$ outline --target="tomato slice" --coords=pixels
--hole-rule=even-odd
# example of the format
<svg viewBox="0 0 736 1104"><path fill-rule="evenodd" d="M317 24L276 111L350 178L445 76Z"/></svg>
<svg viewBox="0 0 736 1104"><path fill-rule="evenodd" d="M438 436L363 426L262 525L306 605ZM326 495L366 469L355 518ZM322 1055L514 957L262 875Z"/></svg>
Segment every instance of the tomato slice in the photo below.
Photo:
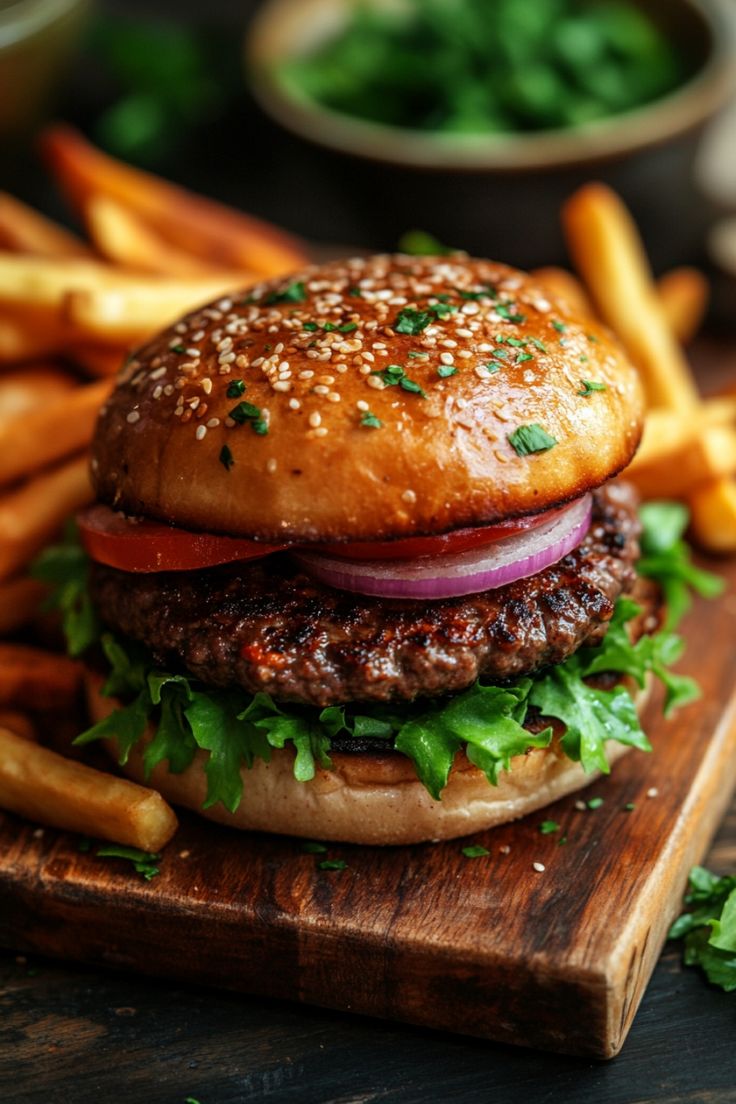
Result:
<svg viewBox="0 0 736 1104"><path fill-rule="evenodd" d="M79 512L77 518L82 545L93 560L124 571L139 573L194 570L263 557L296 546L292 544L268 544L250 539L195 532L146 519L131 519L100 503ZM427 556L458 553L498 541L535 527L560 512L559 508L535 515L488 526L461 529L437 536L414 537L388 541L366 541L305 545L311 550L350 560L409 560Z"/></svg>
<svg viewBox="0 0 736 1104"><path fill-rule="evenodd" d="M141 573L194 570L267 556L289 546L266 544L245 538L236 538L190 531L145 519L129 519L106 506L98 504L81 511L77 517L82 545L93 560L124 571Z"/></svg>
<svg viewBox="0 0 736 1104"><path fill-rule="evenodd" d="M535 527L552 518L561 508L556 508L545 512L487 526L460 529L436 536L413 537L388 541L373 541L310 545L310 551L323 552L337 558L353 560L382 560L415 559L419 557L458 553L498 541Z"/></svg>

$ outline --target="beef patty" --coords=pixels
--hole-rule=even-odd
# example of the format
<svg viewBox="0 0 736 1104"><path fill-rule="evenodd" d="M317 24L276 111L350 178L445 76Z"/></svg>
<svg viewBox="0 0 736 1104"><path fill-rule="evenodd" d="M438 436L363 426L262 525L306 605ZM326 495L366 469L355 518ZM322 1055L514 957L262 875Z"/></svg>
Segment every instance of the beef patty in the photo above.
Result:
<svg viewBox="0 0 736 1104"><path fill-rule="evenodd" d="M195 572L136 575L95 564L91 580L94 601L104 621L113 629L147 645L158 663L183 669L210 686L239 686L250 692L265 691L278 700L324 706L355 701L402 701L460 691L480 677L492 680L512 678L564 660L584 643L594 643L603 636L618 596L633 584L639 529L634 492L622 483L595 492L591 528L578 548L539 574L484 593L437 601L403 601L365 597L327 587L311 579L287 554Z"/></svg>

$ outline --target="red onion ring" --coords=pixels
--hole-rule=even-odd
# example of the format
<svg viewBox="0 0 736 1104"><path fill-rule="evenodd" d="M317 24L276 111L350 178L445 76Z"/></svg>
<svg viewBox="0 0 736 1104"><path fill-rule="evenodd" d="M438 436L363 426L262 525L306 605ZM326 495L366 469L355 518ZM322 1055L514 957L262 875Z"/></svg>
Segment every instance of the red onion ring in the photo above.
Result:
<svg viewBox="0 0 736 1104"><path fill-rule="evenodd" d="M418 558L413 561L350 561L302 551L293 553L314 578L336 588L378 597L418 599L440 599L476 593L504 586L519 579L534 575L557 562L580 544L591 524L592 498L586 495L548 521L535 528L499 541L489 546L460 553Z"/></svg>

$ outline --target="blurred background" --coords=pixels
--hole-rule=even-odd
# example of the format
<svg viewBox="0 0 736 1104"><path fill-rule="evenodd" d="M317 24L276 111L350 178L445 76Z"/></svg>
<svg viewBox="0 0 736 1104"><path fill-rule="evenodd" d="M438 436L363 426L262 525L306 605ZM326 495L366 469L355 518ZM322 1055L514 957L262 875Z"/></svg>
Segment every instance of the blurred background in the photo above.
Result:
<svg viewBox="0 0 736 1104"><path fill-rule="evenodd" d="M622 193L642 228L655 269L716 258L723 269L736 265L736 147L734 87L736 0L371 0L208 0L0 0L0 186L57 217L69 218L34 154L33 135L45 118L70 120L108 151L314 240L358 247L393 249L406 231L421 228L445 244L529 267L561 261L564 256L558 213L561 201L585 180L604 179ZM721 315L728 315L731 299L719 296Z"/></svg>

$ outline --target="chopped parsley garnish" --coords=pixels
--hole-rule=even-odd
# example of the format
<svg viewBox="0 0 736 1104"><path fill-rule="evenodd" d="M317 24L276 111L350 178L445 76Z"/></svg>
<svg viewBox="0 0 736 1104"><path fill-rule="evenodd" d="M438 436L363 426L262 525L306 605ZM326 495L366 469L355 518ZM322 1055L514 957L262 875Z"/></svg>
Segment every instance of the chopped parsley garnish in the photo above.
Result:
<svg viewBox="0 0 736 1104"><path fill-rule="evenodd" d="M462 289L456 289L459 296L463 299L469 301L477 301L481 299L488 298L495 300L499 297L496 289L490 285L486 285L481 290L473 291Z"/></svg>
<svg viewBox="0 0 736 1104"><path fill-rule="evenodd" d="M407 355L411 358L427 358L429 355L429 353L424 351L410 351Z"/></svg>
<svg viewBox="0 0 736 1104"><path fill-rule="evenodd" d="M281 291L275 291L269 294L264 300L265 305L272 305L281 303L298 302L303 302L307 299L307 295L304 283L301 281L295 281Z"/></svg>
<svg viewBox="0 0 736 1104"><path fill-rule="evenodd" d="M494 374L498 372L501 368L506 366L502 362L496 361L489 361L484 365L487 370L489 374Z"/></svg>
<svg viewBox="0 0 736 1104"><path fill-rule="evenodd" d="M186 354L186 347L180 343L169 346L170 351L174 352L178 354Z"/></svg>
<svg viewBox="0 0 736 1104"><path fill-rule="evenodd" d="M431 305L428 309L435 314L436 318L440 320L443 320L450 316L458 310L458 306L445 302L441 301L436 304Z"/></svg>
<svg viewBox="0 0 736 1104"><path fill-rule="evenodd" d="M595 810L601 807L604 803L604 798L600 797L593 797L586 802L588 810Z"/></svg>
<svg viewBox="0 0 736 1104"><path fill-rule="evenodd" d="M636 807L634 802L627 802L623 807L623 811L627 812L631 812L635 810Z"/></svg>
<svg viewBox="0 0 736 1104"><path fill-rule="evenodd" d="M587 355L583 354L581 354L578 359L580 363L587 363L589 359Z"/></svg>
<svg viewBox="0 0 736 1104"><path fill-rule="evenodd" d="M587 332L586 336L589 342L594 343L598 343L599 339L593 334Z"/></svg>
<svg viewBox="0 0 736 1104"><path fill-rule="evenodd" d="M369 428L381 428L383 424L381 420L376 415L370 411L365 411L360 420L360 425Z"/></svg>
<svg viewBox="0 0 736 1104"><path fill-rule="evenodd" d="M577 393L578 395L586 397L593 393L607 390L607 384L599 382L582 379L580 380L581 388Z"/></svg>
<svg viewBox="0 0 736 1104"><path fill-rule="evenodd" d="M235 407L229 411L229 417L239 425L249 424L255 433L259 435L265 435L268 431L268 425L262 417L260 408L251 403L246 401L242 401Z"/></svg>
<svg viewBox="0 0 736 1104"><path fill-rule="evenodd" d="M526 340L512 337L506 337L506 343L511 346L518 349L523 349L527 344Z"/></svg>
<svg viewBox="0 0 736 1104"><path fill-rule="evenodd" d="M227 444L222 446L219 455L219 461L228 472L234 465L235 461L231 450Z"/></svg>
<svg viewBox="0 0 736 1104"><path fill-rule="evenodd" d="M526 352L519 352L516 357L515 362L518 366L523 363L534 359L533 354Z"/></svg>
<svg viewBox="0 0 736 1104"><path fill-rule="evenodd" d="M356 298L362 298L362 293L361 289L357 286L350 286L347 291L348 296Z"/></svg>
<svg viewBox="0 0 736 1104"><path fill-rule="evenodd" d="M399 386L405 391L418 394L422 397L426 399L426 394L418 383L411 379L407 376L403 367L399 365L392 364L387 366L384 370L372 372L371 374L379 377L383 382L385 387L395 386Z"/></svg>
<svg viewBox="0 0 736 1104"><path fill-rule="evenodd" d="M395 320L393 327L396 333L403 334L416 335L422 332L432 321L432 315L427 311L419 311L413 308L402 308Z"/></svg>
<svg viewBox="0 0 736 1104"><path fill-rule="evenodd" d="M398 252L415 256L435 256L450 255L459 251L441 243L436 237L425 231L417 229L407 231L401 236L398 242Z"/></svg>
<svg viewBox="0 0 736 1104"><path fill-rule="evenodd" d="M349 322L343 324L338 327L339 333L349 333L355 331L357 328L357 323L353 322Z"/></svg>
<svg viewBox="0 0 736 1104"><path fill-rule="evenodd" d="M323 871L341 871L346 869L347 865L346 861L341 859L333 860L327 859L318 863L318 868Z"/></svg>
<svg viewBox="0 0 736 1104"><path fill-rule="evenodd" d="M530 337L529 342L539 351L543 353L547 353L547 349L543 342L539 339L535 337Z"/></svg>
<svg viewBox="0 0 736 1104"><path fill-rule="evenodd" d="M505 320L512 323L522 323L526 321L526 315L516 311L514 304L510 302L506 303L497 304L494 309L499 316Z"/></svg>
<svg viewBox="0 0 736 1104"><path fill-rule="evenodd" d="M546 835L553 834L559 831L561 826L555 820L545 820L539 824L539 830L541 834Z"/></svg>
<svg viewBox="0 0 736 1104"><path fill-rule="evenodd" d="M565 333L567 329L566 324L558 320L553 320L552 325L558 333Z"/></svg>
<svg viewBox="0 0 736 1104"><path fill-rule="evenodd" d="M442 364L437 368L437 373L440 378L447 378L452 376L457 373L457 369L455 366Z"/></svg>
<svg viewBox="0 0 736 1104"><path fill-rule="evenodd" d="M246 391L246 385L242 379L238 379L236 380L232 380L227 387L226 396L231 399L238 398Z"/></svg>
<svg viewBox="0 0 736 1104"><path fill-rule="evenodd" d="M509 442L519 457L549 450L557 444L557 440L536 423L517 427L508 437Z"/></svg>
<svg viewBox="0 0 736 1104"><path fill-rule="evenodd" d="M301 844L300 850L305 853L312 854L327 853L327 846L323 843L315 841L306 841Z"/></svg>
<svg viewBox="0 0 736 1104"><path fill-rule="evenodd" d="M150 853L133 848L115 845L105 845L96 850L95 855L102 858L117 858L129 860L133 865L135 872L141 874L146 881L150 881L161 872L156 864L161 861L161 854Z"/></svg>
<svg viewBox="0 0 736 1104"><path fill-rule="evenodd" d="M312 321L308 321L303 324L303 329L309 332L313 332L317 331L319 327L317 323Z"/></svg>
<svg viewBox="0 0 736 1104"><path fill-rule="evenodd" d="M480 845L468 845L462 849L462 854L467 858L476 858L488 856L490 853L488 849Z"/></svg>
<svg viewBox="0 0 736 1104"><path fill-rule="evenodd" d="M669 932L669 939L684 939L683 962L689 966L698 965L705 973L708 981L727 992L736 991L736 877L720 877L704 868L697 866L690 871L688 891L685 897L685 905L691 908L676 919Z"/></svg>

